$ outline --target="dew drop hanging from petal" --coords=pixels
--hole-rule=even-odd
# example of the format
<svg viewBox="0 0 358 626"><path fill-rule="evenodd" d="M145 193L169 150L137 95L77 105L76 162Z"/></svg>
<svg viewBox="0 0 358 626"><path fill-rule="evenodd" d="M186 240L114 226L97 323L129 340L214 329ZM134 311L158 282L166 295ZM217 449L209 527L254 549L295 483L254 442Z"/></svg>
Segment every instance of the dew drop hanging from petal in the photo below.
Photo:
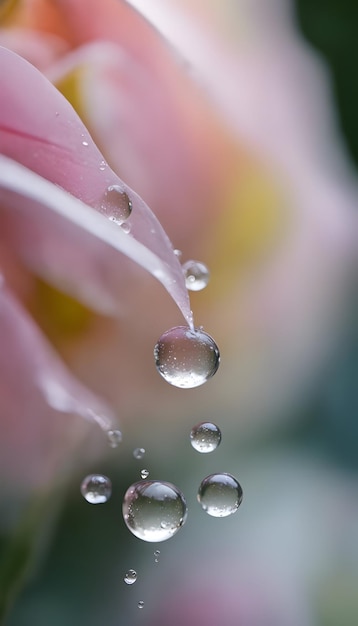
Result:
<svg viewBox="0 0 358 626"><path fill-rule="evenodd" d="M219 367L220 359L219 349L213 338L201 329L196 328L193 330L186 326L178 326L168 330L160 337L154 349L155 364L158 371L167 382L177 387L186 388L193 388L202 385L214 375Z"/></svg>

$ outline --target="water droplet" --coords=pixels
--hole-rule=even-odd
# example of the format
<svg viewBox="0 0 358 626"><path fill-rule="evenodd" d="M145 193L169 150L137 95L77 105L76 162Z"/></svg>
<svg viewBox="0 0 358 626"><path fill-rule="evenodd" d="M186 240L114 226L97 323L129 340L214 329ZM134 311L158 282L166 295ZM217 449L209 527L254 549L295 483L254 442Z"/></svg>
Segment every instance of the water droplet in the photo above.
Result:
<svg viewBox="0 0 358 626"><path fill-rule="evenodd" d="M236 479L231 475L226 473L208 475L201 483L198 492L197 499L204 511L208 514L214 517L225 517L235 513L242 501L243 495L242 488Z"/></svg>
<svg viewBox="0 0 358 626"><path fill-rule="evenodd" d="M193 427L190 434L190 439L192 447L197 451L201 453L209 453L213 451L217 448L221 441L221 432L219 428L214 424L209 422L202 422Z"/></svg>
<svg viewBox="0 0 358 626"><path fill-rule="evenodd" d="M141 609L144 607L144 601L139 601L138 604L138 608Z"/></svg>
<svg viewBox="0 0 358 626"><path fill-rule="evenodd" d="M131 230L131 228L130 224L126 223L122 223L124 224L121 224L121 227L123 231L125 234L129 234Z"/></svg>
<svg viewBox="0 0 358 626"><path fill-rule="evenodd" d="M195 291L199 291L203 289L207 286L210 279L210 273L206 265L198 261L190 260L182 265L183 272L185 277L186 286L188 290Z"/></svg>
<svg viewBox="0 0 358 626"><path fill-rule="evenodd" d="M133 569L129 569L126 573L124 577L124 581L127 585L131 585L135 583L137 580L137 572Z"/></svg>
<svg viewBox="0 0 358 626"><path fill-rule="evenodd" d="M103 196L102 208L111 221L113 221L118 225L122 225L129 217L132 211L132 203L126 192L118 185L109 185Z"/></svg>
<svg viewBox="0 0 358 626"><path fill-rule="evenodd" d="M133 452L133 456L135 459L139 459L139 460L143 458L146 452L144 448L140 447L139 448L135 448Z"/></svg>
<svg viewBox="0 0 358 626"><path fill-rule="evenodd" d="M128 489L124 497L122 509L125 522L129 530L138 538L150 542L161 542L169 539L183 526L187 515L187 508L185 498L179 489L171 483L159 481L149 481L145 480L132 484Z"/></svg>
<svg viewBox="0 0 358 626"><path fill-rule="evenodd" d="M86 141L82 141L82 145L86 147L90 144Z"/></svg>
<svg viewBox="0 0 358 626"><path fill-rule="evenodd" d="M116 448L122 441L122 434L120 430L116 429L112 430L107 431L107 437L109 445L112 448Z"/></svg>
<svg viewBox="0 0 358 626"><path fill-rule="evenodd" d="M149 471L146 469L142 469L140 473L142 479L147 479L149 475Z"/></svg>
<svg viewBox="0 0 358 626"><path fill-rule="evenodd" d="M212 337L200 329L191 329L185 326L178 326L168 330L160 337L154 349L155 363L158 371L167 382L177 387L186 388L193 388L203 384L216 373L220 362L220 355L218 347Z"/></svg>
<svg viewBox="0 0 358 626"><path fill-rule="evenodd" d="M182 255L182 251L178 249L174 249L173 251L175 256L177 256L179 259Z"/></svg>
<svg viewBox="0 0 358 626"><path fill-rule="evenodd" d="M107 166L106 162L102 160L100 163L100 166L99 167L100 171L105 171L105 170Z"/></svg>
<svg viewBox="0 0 358 626"><path fill-rule="evenodd" d="M112 490L111 482L109 478L103 475L99 474L90 474L82 481L80 490L82 495L89 503L94 504L98 504L106 502L110 498Z"/></svg>
<svg viewBox="0 0 358 626"><path fill-rule="evenodd" d="M154 551L155 563L158 563L159 562L160 550L156 550Z"/></svg>

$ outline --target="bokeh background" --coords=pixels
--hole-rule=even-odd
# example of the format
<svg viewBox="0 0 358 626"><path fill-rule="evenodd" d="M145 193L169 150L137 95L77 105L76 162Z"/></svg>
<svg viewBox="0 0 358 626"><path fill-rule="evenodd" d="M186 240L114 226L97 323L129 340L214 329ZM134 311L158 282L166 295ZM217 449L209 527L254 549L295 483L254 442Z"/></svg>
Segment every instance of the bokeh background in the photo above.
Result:
<svg viewBox="0 0 358 626"><path fill-rule="evenodd" d="M39 448L30 444L36 435L36 415L18 430L1 486L0 605L7 626L137 625L310 626L353 626L358 623L357 344L354 232L356 227L358 136L358 79L355 70L358 54L358 6L353 0L172 2L133 2L163 34L153 39L128 19L121 2L92 3L84 9L80 2L53 2L69 18L66 40L62 24L47 16L47 3L29 3L30 13L22 13L21 3L9 3L2 16L1 42L26 56L46 73L73 104L113 168L155 211L183 259L197 258L209 265L213 279L205 291L191 295L194 318L219 342L223 360L217 375L203 388L188 391L171 388L156 374L151 351L162 331L183 321L160 286L141 274L126 290L119 320L100 317L17 266L13 269L18 295L77 377L115 406L121 423L123 442L116 450L108 447L103 433L91 426L66 462L34 485L28 479L33 449L39 465ZM144 466L152 477L173 482L186 494L189 511L187 523L173 539L158 545L141 542L128 532L121 516L122 496ZM226 519L209 518L198 506L195 493L203 477L218 470L236 475L244 490L244 501L236 514ZM79 487L85 474L101 471L113 480L113 496L106 505L91 506L80 496ZM201 456L189 446L190 427L203 420L219 424L223 440L216 452ZM70 53L106 36L95 34L101 11L109 14L108 40L119 48L118 66L113 50L90 56L86 72ZM77 440L78 418L58 414L54 420ZM50 450L56 450L57 426L42 424ZM129 567L138 571L138 581L129 588L122 579ZM132 450L140 445L147 451L142 461L133 458ZM28 37L17 38L19 26ZM5 442L6 416L1 419Z"/></svg>

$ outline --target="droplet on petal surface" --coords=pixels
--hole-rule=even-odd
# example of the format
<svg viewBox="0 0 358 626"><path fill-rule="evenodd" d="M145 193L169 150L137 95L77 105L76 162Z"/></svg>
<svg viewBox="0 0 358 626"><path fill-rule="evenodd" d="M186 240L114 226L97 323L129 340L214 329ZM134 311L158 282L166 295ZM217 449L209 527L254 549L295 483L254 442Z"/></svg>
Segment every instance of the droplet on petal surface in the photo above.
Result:
<svg viewBox="0 0 358 626"><path fill-rule="evenodd" d="M138 447L133 450L133 456L134 458L139 460L143 458L145 454L145 449L142 447Z"/></svg>
<svg viewBox="0 0 358 626"><path fill-rule="evenodd" d="M159 481L150 481L144 480L133 484L127 489L123 501L122 510L124 520L129 530L140 539L149 542L160 542L171 538L184 525L187 515L187 506L184 496L176 486L170 483Z"/></svg>
<svg viewBox="0 0 358 626"><path fill-rule="evenodd" d="M88 502L92 504L99 504L107 502L111 495L112 491L112 487L110 479L106 476L99 474L91 474L84 479L81 484L81 493L86 500Z"/></svg>
<svg viewBox="0 0 358 626"><path fill-rule="evenodd" d="M192 447L197 451L201 453L209 453L213 451L217 448L221 441L221 432L219 428L214 424L209 422L202 422L193 427L190 434L190 439Z"/></svg>
<svg viewBox="0 0 358 626"><path fill-rule="evenodd" d="M188 290L195 291L199 291L203 289L208 285L210 278L210 273L206 265L198 261L190 260L182 265L183 272L185 277L186 286Z"/></svg>
<svg viewBox="0 0 358 626"><path fill-rule="evenodd" d="M225 473L218 473L207 476L201 483L198 492L197 499L204 511L209 515L215 517L226 517L236 512L242 501L243 495L242 489L239 483L231 474Z"/></svg>
<svg viewBox="0 0 358 626"><path fill-rule="evenodd" d="M110 430L107 432L107 436L108 442L110 447L115 448L122 442L122 435L121 431L117 429L112 429L114 430Z"/></svg>
<svg viewBox="0 0 358 626"><path fill-rule="evenodd" d="M177 326L166 331L159 339L154 349L155 364L158 371L167 382L177 387L184 388L193 388L202 385L216 373L220 362L220 352L213 338L201 329L196 328L192 330L186 326Z"/></svg>
<svg viewBox="0 0 358 626"><path fill-rule="evenodd" d="M106 190L103 197L102 209L104 210L109 219L119 225L121 225L130 217L132 210L132 203L126 192L118 185L110 185Z"/></svg>
<svg viewBox="0 0 358 626"><path fill-rule="evenodd" d="M124 577L124 581L127 585L131 585L135 583L137 580L137 572L133 569L129 569L126 573Z"/></svg>

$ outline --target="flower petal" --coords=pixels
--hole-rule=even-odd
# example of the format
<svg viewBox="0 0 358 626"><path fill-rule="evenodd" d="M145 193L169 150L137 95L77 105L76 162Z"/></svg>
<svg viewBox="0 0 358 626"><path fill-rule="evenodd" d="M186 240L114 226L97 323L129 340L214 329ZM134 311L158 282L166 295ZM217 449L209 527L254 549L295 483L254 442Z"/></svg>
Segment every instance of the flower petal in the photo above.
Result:
<svg viewBox="0 0 358 626"><path fill-rule="evenodd" d="M92 140L87 130L71 106L44 76L22 58L6 49L0 47L0 72L5 79L0 95L0 151L3 155L1 162L0 183L2 188L0 199L4 207L13 209L5 212L7 236L31 265L52 279L60 282L62 287L72 285L71 291L101 310L109 307L98 301L97 292L118 304L119 288L123 273L118 271L117 257L112 251L119 250L150 272L164 285L181 310L186 320L190 323L191 317L189 299L180 265L169 240L157 219L144 202L110 169ZM105 193L109 185L116 185L129 196L132 206L132 213L128 221L131 231L129 237L118 227L59 188L61 187L80 200L110 216L110 209L106 204ZM88 292L92 288L96 294L95 298ZM41 245L34 245L34 236ZM17 160L18 164L5 157ZM26 227L22 222L25 216Z"/></svg>

